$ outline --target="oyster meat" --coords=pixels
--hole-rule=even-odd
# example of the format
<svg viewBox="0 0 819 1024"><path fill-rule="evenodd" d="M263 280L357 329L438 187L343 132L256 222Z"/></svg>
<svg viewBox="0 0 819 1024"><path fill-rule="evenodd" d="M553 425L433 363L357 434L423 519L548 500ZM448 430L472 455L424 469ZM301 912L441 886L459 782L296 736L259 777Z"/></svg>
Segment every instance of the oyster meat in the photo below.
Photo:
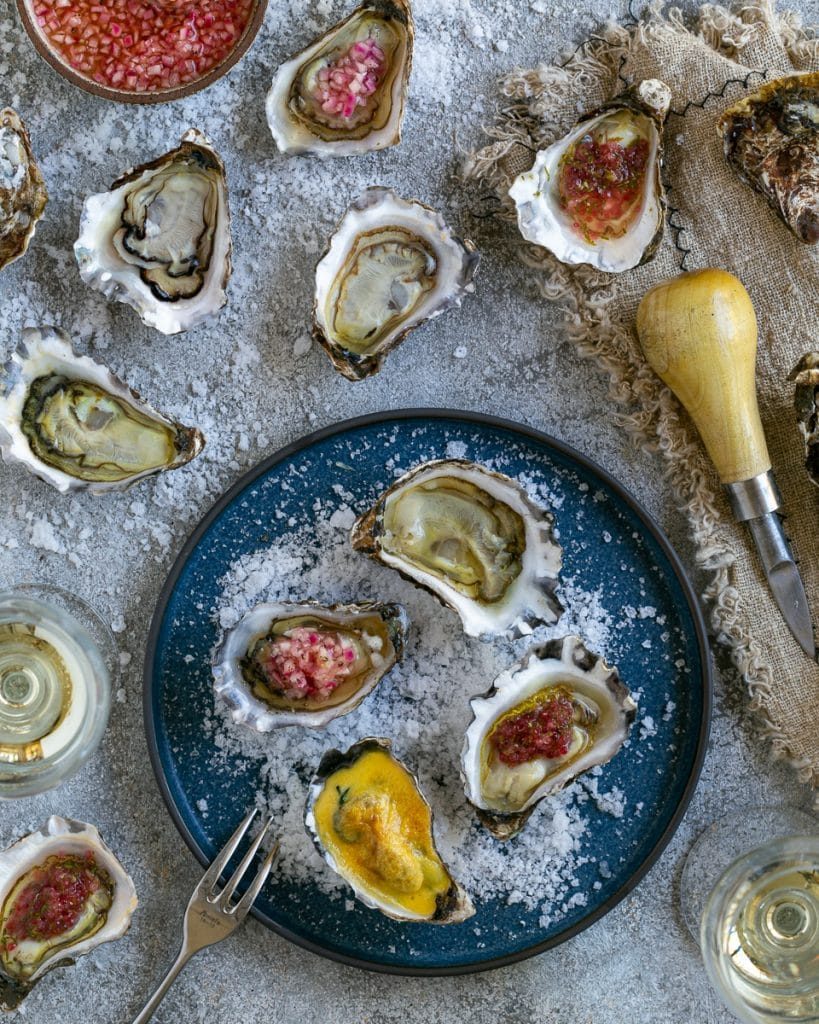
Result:
<svg viewBox="0 0 819 1024"><path fill-rule="evenodd" d="M112 184L110 191L91 196L84 203L79 235L74 248L82 279L104 295L132 306L145 324L169 335L190 329L217 312L227 301L226 290L232 267L230 218L224 165L207 137L193 128L184 134L180 146L150 163L128 171Z"/></svg>
<svg viewBox="0 0 819 1024"><path fill-rule="evenodd" d="M32 152L29 136L21 119L13 109L6 108L0 111L0 270L23 255L26 251L47 203L48 196L44 180Z"/></svg>
<svg viewBox="0 0 819 1024"><path fill-rule="evenodd" d="M390 740L368 737L356 743L345 753L332 749L325 754L310 785L305 818L306 829L324 860L351 886L356 896L366 905L398 920L442 924L460 923L475 913L469 896L450 875L434 844L431 808L421 792L416 778L392 753Z"/></svg>
<svg viewBox="0 0 819 1024"><path fill-rule="evenodd" d="M94 826L52 815L43 826L0 853L0 1002L4 1010L15 1008L31 988L50 969L71 964L77 958L104 943L120 938L127 930L137 903L133 882Z"/></svg>
<svg viewBox="0 0 819 1024"><path fill-rule="evenodd" d="M637 708L616 669L588 650L577 636L565 636L531 649L523 659L497 677L487 694L471 699L473 719L467 731L462 756L462 773L467 799L474 805L482 822L497 839L509 839L519 832L541 799L555 793L592 766L606 764L624 743Z"/></svg>
<svg viewBox="0 0 819 1024"><path fill-rule="evenodd" d="M437 212L419 202L403 200L388 188L370 187L351 205L330 241L329 247L317 266L313 329L314 337L325 350L338 371L353 381L378 372L387 353L398 345L412 329L462 302L463 297L474 290L473 278L480 258L473 244L454 235Z"/></svg>
<svg viewBox="0 0 819 1024"><path fill-rule="evenodd" d="M584 117L567 136L537 154L533 169L518 176L509 193L517 208L519 229L524 238L551 251L558 259L567 264L588 264L604 272L619 273L651 260L663 238L665 203L661 178L662 127L672 99L670 89L659 80L647 79L610 101L604 107Z"/></svg>
<svg viewBox="0 0 819 1024"><path fill-rule="evenodd" d="M414 28L409 0L366 0L349 17L279 67L266 101L267 121L277 146L282 153L312 153L321 157L346 156L385 148L399 143L412 59Z"/></svg>
<svg viewBox="0 0 819 1024"><path fill-rule="evenodd" d="M263 733L291 724L320 728L357 707L402 657L408 622L404 609L397 605L369 603L326 607L311 602L300 604L265 604L257 606L228 631L213 656L214 691L230 707L233 720Z"/></svg>
<svg viewBox="0 0 819 1024"><path fill-rule="evenodd" d="M819 486L819 352L812 351L805 354L790 374L788 379L795 382L794 402L797 416L797 423L804 442L805 452L805 467L813 483Z"/></svg>
<svg viewBox="0 0 819 1024"><path fill-rule="evenodd" d="M762 87L725 111L718 122L718 130L722 137L726 159L742 180L763 195L780 218L801 241L810 244L819 243L819 72L794 75L765 83Z"/></svg>
<svg viewBox="0 0 819 1024"><path fill-rule="evenodd" d="M451 459L423 463L396 481L353 526L352 547L399 571L405 577L428 590L459 614L467 636L518 635L534 624L556 622L563 610L556 593L563 552L554 535L552 514L535 504L521 486L510 478L465 460Z"/></svg>
<svg viewBox="0 0 819 1024"><path fill-rule="evenodd" d="M29 470L62 492L84 489L94 493L125 489L146 476L187 464L204 448L204 438L197 429L183 426L158 413L107 368L86 357L75 355L67 335L56 327L46 325L23 329L21 344L0 373L0 452L5 460L22 462Z"/></svg>

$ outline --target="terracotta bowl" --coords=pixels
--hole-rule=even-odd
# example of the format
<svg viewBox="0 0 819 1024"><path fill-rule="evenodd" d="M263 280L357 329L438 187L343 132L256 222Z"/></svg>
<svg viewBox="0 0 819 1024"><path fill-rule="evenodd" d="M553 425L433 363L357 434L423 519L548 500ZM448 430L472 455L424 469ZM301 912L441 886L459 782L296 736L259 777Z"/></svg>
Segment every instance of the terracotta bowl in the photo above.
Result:
<svg viewBox="0 0 819 1024"><path fill-rule="evenodd" d="M33 0L16 0L18 12L26 31L40 56L65 79L87 92L116 102L140 104L154 104L174 101L194 94L204 89L222 77L241 59L253 42L263 22L268 0L253 0L250 18L243 32L232 49L222 61L200 77L186 84L162 90L138 91L119 89L102 85L73 69L67 61L55 48L38 24L33 11Z"/></svg>

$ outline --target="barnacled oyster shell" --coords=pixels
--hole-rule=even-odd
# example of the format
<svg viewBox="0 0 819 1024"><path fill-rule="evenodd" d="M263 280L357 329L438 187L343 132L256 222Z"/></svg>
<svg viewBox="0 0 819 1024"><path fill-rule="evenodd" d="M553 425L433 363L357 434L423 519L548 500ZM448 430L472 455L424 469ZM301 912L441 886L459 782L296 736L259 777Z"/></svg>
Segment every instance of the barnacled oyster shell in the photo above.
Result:
<svg viewBox="0 0 819 1024"><path fill-rule="evenodd" d="M723 140L726 159L742 180L763 195L780 218L801 241L810 244L819 243L819 72L794 75L768 82L723 113L717 126Z"/></svg>
<svg viewBox="0 0 819 1024"><path fill-rule="evenodd" d="M102 944L120 938L128 929L137 901L132 881L114 854L102 840L95 826L52 815L40 829L22 838L0 854L0 1005L7 1010L14 1009L41 977L52 968L71 965L75 959ZM49 873L55 871L77 879L81 889L72 905L62 908L69 920L55 921L55 907L36 900L38 888L49 882Z"/></svg>
<svg viewBox="0 0 819 1024"><path fill-rule="evenodd" d="M367 0L347 18L279 67L266 101L267 120L277 146L282 153L312 153L321 157L346 156L389 147L399 142L412 59L414 28L409 0Z"/></svg>
<svg viewBox="0 0 819 1024"><path fill-rule="evenodd" d="M661 179L662 127L672 99L668 86L657 80L647 78L585 117L563 138L537 154L533 168L517 177L509 192L517 207L519 229L524 238L551 251L558 259L567 264L587 264L610 273L624 272L652 259L662 239L665 216L665 198Z"/></svg>
<svg viewBox="0 0 819 1024"><path fill-rule="evenodd" d="M497 839L509 839L519 832L541 800L563 788L582 772L609 761L623 745L636 713L636 706L616 669L588 650L577 636L566 636L532 648L522 660L497 677L487 694L471 699L473 718L466 734L462 757L462 774L467 798L475 807L481 821ZM565 753L524 757L527 752L516 747L517 736L496 731L506 723L531 722L532 716L555 700L555 714L567 713L561 724L569 728Z"/></svg>
<svg viewBox="0 0 819 1024"><path fill-rule="evenodd" d="M127 172L113 183L110 190L85 199L79 235L74 247L82 279L105 295L134 307L145 324L169 335L190 329L217 312L227 302L226 289L232 268L230 218L224 165L206 135L193 128L184 134L180 146L151 162Z"/></svg>
<svg viewBox="0 0 819 1024"><path fill-rule="evenodd" d="M0 270L24 254L35 231L37 223L43 214L48 197L44 181L31 149L29 136L22 121L14 110L7 108L0 110Z"/></svg>
<svg viewBox="0 0 819 1024"><path fill-rule="evenodd" d="M396 481L354 525L351 538L354 549L366 553L432 593L459 614L467 636L518 635L538 623L555 623L563 610L556 593L563 552L555 537L552 514L536 505L520 485L508 477L465 460L451 459L422 463Z"/></svg>
<svg viewBox="0 0 819 1024"><path fill-rule="evenodd" d="M188 463L204 448L204 438L197 429L183 426L160 414L106 367L74 353L67 334L54 326L44 325L37 328L24 328L20 345L0 373L0 452L5 460L22 462L29 470L62 492L83 489L96 494L125 489L144 477Z"/></svg>
<svg viewBox="0 0 819 1024"><path fill-rule="evenodd" d="M819 486L819 352L812 351L805 354L790 374L788 379L795 382L794 402L797 416L797 423L804 442L805 450L805 467L813 483Z"/></svg>
<svg viewBox="0 0 819 1024"><path fill-rule="evenodd" d="M437 212L419 202L403 200L388 188L370 187L348 208L317 268L313 336L327 352L334 366L348 379L359 380L379 370L387 353L399 344L410 331L461 302L464 296L474 290L473 279L479 260L473 244L454 235Z"/></svg>
<svg viewBox="0 0 819 1024"><path fill-rule="evenodd" d="M390 740L368 737L354 744L346 753L331 749L323 757L309 789L305 818L306 829L322 857L351 887L361 902L396 920L437 924L458 924L475 913L469 895L454 881L435 847L431 809L420 790L417 779L392 753Z"/></svg>

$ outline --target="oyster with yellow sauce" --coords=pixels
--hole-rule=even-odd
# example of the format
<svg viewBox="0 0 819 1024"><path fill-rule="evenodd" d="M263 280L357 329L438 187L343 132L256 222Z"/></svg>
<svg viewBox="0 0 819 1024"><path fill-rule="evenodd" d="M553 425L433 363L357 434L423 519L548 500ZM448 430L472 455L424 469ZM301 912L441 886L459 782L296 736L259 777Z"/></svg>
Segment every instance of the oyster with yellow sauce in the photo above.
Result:
<svg viewBox="0 0 819 1024"><path fill-rule="evenodd" d="M310 785L305 818L306 829L324 860L351 886L356 896L365 904L396 920L455 925L473 915L475 910L467 893L454 881L436 849L432 829L432 812L413 775L392 753L389 740L369 737L358 742L345 753L333 749L325 754Z"/></svg>

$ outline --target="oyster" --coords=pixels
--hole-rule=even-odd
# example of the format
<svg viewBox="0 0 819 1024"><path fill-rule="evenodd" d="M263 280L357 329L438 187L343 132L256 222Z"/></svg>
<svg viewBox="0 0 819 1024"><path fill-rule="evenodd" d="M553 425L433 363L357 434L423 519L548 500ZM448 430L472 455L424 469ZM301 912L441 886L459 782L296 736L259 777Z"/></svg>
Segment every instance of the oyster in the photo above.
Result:
<svg viewBox="0 0 819 1024"><path fill-rule="evenodd" d="M460 923L475 913L469 895L452 878L435 847L431 809L420 790L416 777L392 754L390 740L368 737L354 744L345 754L335 749L326 752L310 785L304 823L321 856L351 887L361 902L397 920L444 924Z"/></svg>
<svg viewBox="0 0 819 1024"><path fill-rule="evenodd" d="M563 551L554 536L552 514L533 503L522 487L511 479L467 461L455 459L423 463L403 476L379 498L375 505L358 519L352 530L352 545L431 592L460 615L467 636L514 635L529 631L531 624L556 622L563 609L556 596Z"/></svg>
<svg viewBox="0 0 819 1024"><path fill-rule="evenodd" d="M282 153L312 153L321 157L346 156L385 148L399 143L412 59L414 28L409 0L366 0L349 17L279 67L266 101L267 120L277 146Z"/></svg>
<svg viewBox="0 0 819 1024"><path fill-rule="evenodd" d="M232 720L264 733L290 724L322 728L334 719L350 712L369 694L402 657L408 622L404 609L397 605L369 603L326 607L312 602L300 604L265 604L257 606L228 631L213 656L214 692L231 707Z"/></svg>
<svg viewBox="0 0 819 1024"><path fill-rule="evenodd" d="M467 731L462 756L462 773L467 799L474 805L482 822L497 839L509 839L519 832L541 799L556 792L592 766L607 763L623 745L637 709L616 669L588 650L577 636L566 636L532 648L523 659L497 677L487 694L471 699L473 719Z"/></svg>
<svg viewBox="0 0 819 1024"><path fill-rule="evenodd" d="M84 203L79 235L74 248L82 279L105 295L134 307L145 324L169 335L191 329L226 305L226 288L231 272L231 244L230 219L224 165L205 135L193 128L184 134L180 146L150 163L128 171L113 183L109 191L88 197Z"/></svg>
<svg viewBox="0 0 819 1024"><path fill-rule="evenodd" d="M794 401L799 429L803 439L805 448L805 467L813 483L819 486L819 352L814 351L805 354L790 374L788 379L795 382Z"/></svg>
<svg viewBox="0 0 819 1024"><path fill-rule="evenodd" d="M652 259L664 234L665 202L661 178L662 126L672 99L669 88L659 80L646 79L582 119L567 136L537 154L533 168L517 177L509 192L517 207L519 229L524 238L550 250L558 259L567 264L588 264L602 271L620 273Z"/></svg>
<svg viewBox="0 0 819 1024"><path fill-rule="evenodd" d="M0 854L0 1003L3 1009L14 1009L35 983L48 971L56 967L70 965L75 959L102 944L120 938L127 930L138 900L131 879L94 826L52 815L40 829L24 837ZM49 901L38 895L46 888L50 890ZM55 907L55 890L63 902ZM70 889L65 883L74 878Z"/></svg>
<svg viewBox="0 0 819 1024"><path fill-rule="evenodd" d="M742 180L762 194L780 218L801 241L811 244L819 243L819 72L794 75L765 83L762 87L725 111L718 122L718 132L722 135L726 159Z"/></svg>
<svg viewBox="0 0 819 1024"><path fill-rule="evenodd" d="M55 327L44 325L37 328L24 328L20 345L0 373L0 452L6 460L23 462L29 470L62 492L85 489L93 493L124 489L146 476L184 465L198 455L205 443L199 430L183 426L158 413L106 367L73 352L67 334Z"/></svg>
<svg viewBox="0 0 819 1024"><path fill-rule="evenodd" d="M471 242L455 237L438 213L417 201L404 201L388 188L370 187L349 207L317 267L313 335L326 351L337 370L353 381L378 372L387 353L398 345L411 330L462 301L463 297L474 290L473 278L480 258Z"/></svg>
<svg viewBox="0 0 819 1024"><path fill-rule="evenodd" d="M35 231L37 223L43 214L48 197L44 181L31 149L29 136L23 123L14 110L7 108L0 110L0 270L24 254Z"/></svg>

